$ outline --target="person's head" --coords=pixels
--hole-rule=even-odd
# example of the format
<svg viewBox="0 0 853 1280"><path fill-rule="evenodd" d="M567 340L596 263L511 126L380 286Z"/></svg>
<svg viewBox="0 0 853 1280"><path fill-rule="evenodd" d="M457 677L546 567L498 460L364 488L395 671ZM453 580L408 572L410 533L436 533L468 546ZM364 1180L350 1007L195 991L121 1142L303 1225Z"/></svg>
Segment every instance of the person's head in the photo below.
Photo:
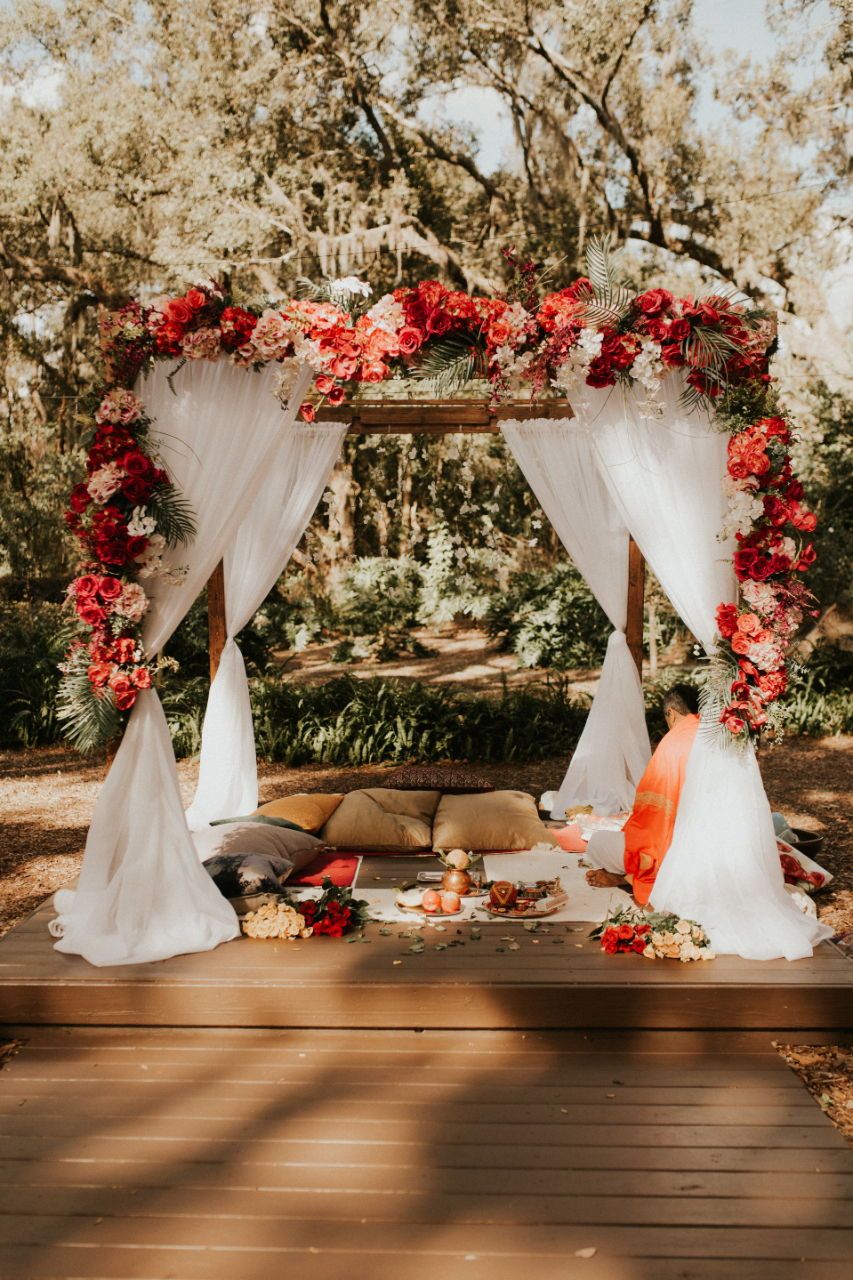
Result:
<svg viewBox="0 0 853 1280"><path fill-rule="evenodd" d="M668 728L672 728L679 718L684 716L698 713L698 697L695 689L685 684L676 684L665 693L662 704L664 715Z"/></svg>

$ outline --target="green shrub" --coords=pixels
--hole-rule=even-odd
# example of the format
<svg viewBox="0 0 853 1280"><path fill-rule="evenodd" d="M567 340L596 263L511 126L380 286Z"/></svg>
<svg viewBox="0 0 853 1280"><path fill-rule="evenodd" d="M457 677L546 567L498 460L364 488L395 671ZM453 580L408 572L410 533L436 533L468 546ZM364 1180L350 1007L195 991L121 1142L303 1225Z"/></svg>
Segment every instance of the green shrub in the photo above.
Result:
<svg viewBox="0 0 853 1280"><path fill-rule="evenodd" d="M577 741L586 716L587 704L570 698L566 684L550 684L537 691L506 692L501 698L477 697L411 681L361 680L347 675L314 687L268 680L254 680L252 689L258 750L263 757L292 764L310 763L357 764L384 762L456 760L491 761L532 760L569 752Z"/></svg>
<svg viewBox="0 0 853 1280"><path fill-rule="evenodd" d="M853 733L853 652L834 645L825 644L816 649L809 661L801 669L798 680L791 688L785 700L786 726L789 733L810 736Z"/></svg>
<svg viewBox="0 0 853 1280"><path fill-rule="evenodd" d="M501 638L503 647L516 654L525 667L547 666L559 669L596 666L602 662L611 627L607 618L579 573L571 564L564 563L544 573L525 573L517 575L505 592L495 597L488 614L487 625L490 635Z"/></svg>
<svg viewBox="0 0 853 1280"><path fill-rule="evenodd" d="M0 604L0 745L7 747L31 747L53 743L60 737L56 714L56 702L59 683L59 666L68 643L67 620L64 609L58 604L25 601Z"/></svg>

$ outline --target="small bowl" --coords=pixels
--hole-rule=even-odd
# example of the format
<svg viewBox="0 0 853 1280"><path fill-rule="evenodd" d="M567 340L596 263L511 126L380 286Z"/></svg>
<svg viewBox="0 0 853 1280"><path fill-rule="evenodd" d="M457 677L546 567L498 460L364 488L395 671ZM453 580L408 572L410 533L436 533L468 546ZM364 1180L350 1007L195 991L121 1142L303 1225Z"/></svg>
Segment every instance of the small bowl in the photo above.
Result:
<svg viewBox="0 0 853 1280"><path fill-rule="evenodd" d="M814 858L817 853L821 850L824 842L824 837L820 834L809 830L792 827L791 829L796 841L796 847L808 856Z"/></svg>

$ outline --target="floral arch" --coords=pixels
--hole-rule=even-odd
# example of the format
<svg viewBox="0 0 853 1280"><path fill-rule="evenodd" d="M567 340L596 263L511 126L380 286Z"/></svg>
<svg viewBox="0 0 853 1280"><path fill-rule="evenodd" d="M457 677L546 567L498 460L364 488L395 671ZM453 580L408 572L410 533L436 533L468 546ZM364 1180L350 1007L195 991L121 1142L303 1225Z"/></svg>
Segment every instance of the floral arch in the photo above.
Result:
<svg viewBox="0 0 853 1280"><path fill-rule="evenodd" d="M431 280L395 290L370 303L370 287L352 279L336 282L322 296L294 299L266 308L238 304L212 283L192 288L182 296L131 303L100 318L105 377L88 440L87 477L74 487L65 519L83 547L81 571L68 588L78 631L65 664L61 712L70 740L88 750L116 737L139 692L151 684L151 666L140 640L150 584L164 574L164 551L192 538L195 518L160 462L145 406L132 390L138 375L156 361L228 361L248 369L299 363L312 371L311 388L298 410L302 421L312 422L320 409L336 408L393 378L417 379L439 395L481 377L492 405L523 400L537 404L619 384L639 394L639 414L653 421L662 411L661 387L668 372L682 370L684 411L709 410L720 430L728 434L728 519L721 535L735 537L734 568L742 599L719 601L715 688L721 722L733 737L753 736L778 718L778 703L788 684L788 646L813 601L802 580L815 555L809 536L817 524L791 468L791 430L767 368L776 329L767 314L722 294L680 298L660 287L636 295L615 283L606 245L595 245L588 258L588 274L562 289L541 294L534 263L517 263L514 284L504 297L476 297Z"/></svg>

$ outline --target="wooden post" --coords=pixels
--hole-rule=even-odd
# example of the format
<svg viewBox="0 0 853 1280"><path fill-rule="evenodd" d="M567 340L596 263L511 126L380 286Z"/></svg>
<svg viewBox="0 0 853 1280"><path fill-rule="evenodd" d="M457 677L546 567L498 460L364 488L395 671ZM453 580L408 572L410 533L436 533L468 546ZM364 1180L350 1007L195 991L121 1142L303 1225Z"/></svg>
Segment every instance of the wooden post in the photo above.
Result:
<svg viewBox="0 0 853 1280"><path fill-rule="evenodd" d="M644 603L645 562L638 546L631 536L629 543L627 612L626 635L627 645L636 665L642 682Z"/></svg>
<svg viewBox="0 0 853 1280"><path fill-rule="evenodd" d="M217 671L226 639L225 595L224 576L224 563L220 560L207 583L208 597L208 621L210 678L212 683Z"/></svg>

